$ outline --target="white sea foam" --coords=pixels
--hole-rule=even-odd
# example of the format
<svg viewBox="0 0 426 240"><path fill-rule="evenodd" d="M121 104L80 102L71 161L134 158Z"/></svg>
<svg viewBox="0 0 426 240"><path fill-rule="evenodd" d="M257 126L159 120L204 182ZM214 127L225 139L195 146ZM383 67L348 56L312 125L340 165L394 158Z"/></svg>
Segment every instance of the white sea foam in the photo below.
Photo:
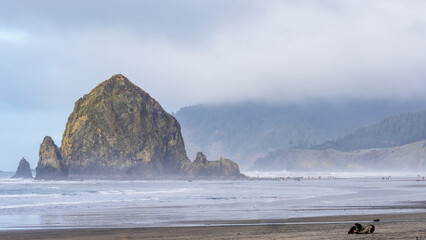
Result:
<svg viewBox="0 0 426 240"><path fill-rule="evenodd" d="M56 198L61 196L61 194L10 194L4 195L6 194L0 194L0 198L34 198L38 197L45 198Z"/></svg>
<svg viewBox="0 0 426 240"><path fill-rule="evenodd" d="M414 176L386 179L380 177L334 178L328 179L321 173L322 178L281 181L128 181L115 181L93 180L83 182L77 181L64 181L0 180L0 230L15 226L41 226L41 228L64 227L83 227L174 226L177 222L186 221L229 219L259 219L350 214L366 214L397 211L413 211L411 204L426 199L425 182ZM19 218L7 218L6 216L30 216L40 216L23 220ZM294 177L315 176L309 173L294 173ZM374 206L384 206L386 207L375 211ZM53 217L55 221L45 220ZM399 207L409 204L407 208ZM358 208L367 206L371 208ZM391 209L397 206L397 210Z"/></svg>
<svg viewBox="0 0 426 240"><path fill-rule="evenodd" d="M174 189L159 191L148 191L128 190L122 190L98 191L96 192L102 195L148 195L167 194L181 193L193 191L195 189L185 188L180 188L178 189Z"/></svg>
<svg viewBox="0 0 426 240"><path fill-rule="evenodd" d="M121 195L125 193L121 191L120 191L97 191L96 193L103 195Z"/></svg>
<svg viewBox="0 0 426 240"><path fill-rule="evenodd" d="M0 209L8 209L25 208L42 207L47 206L64 205L62 206L71 205L83 205L87 204L108 203L126 203L138 201L146 201L157 200L159 199L147 198L145 199L134 199L108 200L87 201L62 202L50 202L52 201L41 203L26 204L14 205L4 206L0 206Z"/></svg>

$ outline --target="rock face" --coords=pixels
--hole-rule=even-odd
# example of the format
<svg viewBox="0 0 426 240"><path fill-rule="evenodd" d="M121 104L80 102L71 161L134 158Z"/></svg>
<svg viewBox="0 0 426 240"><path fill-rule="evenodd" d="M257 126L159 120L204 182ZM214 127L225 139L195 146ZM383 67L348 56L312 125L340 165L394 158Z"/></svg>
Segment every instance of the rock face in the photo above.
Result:
<svg viewBox="0 0 426 240"><path fill-rule="evenodd" d="M70 171L70 175L100 177L114 177L123 176L139 178L148 178L163 175L178 175L185 174L184 169L192 163L186 155L184 144L179 124L175 118L164 110L157 101L153 99L150 95L123 76L118 74L100 84L88 94L78 100L75 104L74 110L69 117L62 140L61 153Z"/></svg>
<svg viewBox="0 0 426 240"><path fill-rule="evenodd" d="M207 163L207 159L205 155L201 152L198 152L196 156L196 158L193 163L197 165L203 165Z"/></svg>
<svg viewBox="0 0 426 240"><path fill-rule="evenodd" d="M31 179L33 178L32 173L30 168L30 164L27 162L25 158L22 158L20 162L16 172L12 177L13 178L20 178Z"/></svg>
<svg viewBox="0 0 426 240"><path fill-rule="evenodd" d="M205 178L203 177L214 178L220 178L224 177L227 178L231 177L240 178L246 177L240 173L238 164L228 159L222 157L217 161L208 161L206 157L202 152L198 152L196 158L192 164L188 168L188 172L191 176L196 177L200 177Z"/></svg>
<svg viewBox="0 0 426 240"><path fill-rule="evenodd" d="M36 175L35 179L55 180L66 179L68 176L68 169L64 161L62 160L60 152L58 148L53 141L51 137L46 136L40 146L39 154L39 158L38 165L36 169Z"/></svg>
<svg viewBox="0 0 426 240"><path fill-rule="evenodd" d="M46 137L40 147L40 158L36 171L36 179L63 179L68 177L68 171L71 177L116 179L121 178L141 178L146 179L157 178L222 177L229 177L233 178L246 177L239 172L238 165L230 160L222 158L218 161L208 161L202 153L198 153L196 161L192 163L187 157L179 123L174 117L166 112L151 96L122 75L118 74L101 83L88 94L79 99L75 104L74 109L68 119L64 133L60 151L50 137Z"/></svg>

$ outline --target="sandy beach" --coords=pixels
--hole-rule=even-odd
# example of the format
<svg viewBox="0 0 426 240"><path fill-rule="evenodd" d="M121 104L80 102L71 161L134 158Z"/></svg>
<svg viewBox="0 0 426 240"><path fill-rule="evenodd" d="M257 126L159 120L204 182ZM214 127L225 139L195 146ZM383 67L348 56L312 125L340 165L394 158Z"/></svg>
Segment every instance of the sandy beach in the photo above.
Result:
<svg viewBox="0 0 426 240"><path fill-rule="evenodd" d="M426 213L415 213L409 214L364 215L358 216L345 216L302 218L271 220L237 221L224 221L204 222L198 223L204 226L192 227L146 228L96 229L66 229L34 230L4 231L0 232L0 239L4 240L45 239L62 239L66 240L89 239L93 240L144 239L426 239ZM372 224L376 226L376 230L373 234L363 235L350 235L346 233L356 221L364 225ZM373 222L374 219L380 219L380 222Z"/></svg>

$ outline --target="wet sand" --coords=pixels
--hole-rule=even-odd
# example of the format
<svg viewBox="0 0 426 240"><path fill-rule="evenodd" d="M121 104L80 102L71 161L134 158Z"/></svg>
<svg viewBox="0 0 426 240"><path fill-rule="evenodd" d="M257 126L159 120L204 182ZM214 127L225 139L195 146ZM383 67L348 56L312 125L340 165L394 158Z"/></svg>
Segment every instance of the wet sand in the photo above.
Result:
<svg viewBox="0 0 426 240"><path fill-rule="evenodd" d="M4 240L12 239L16 240L31 239L56 239L75 240L79 239L96 240L161 239L414 239L426 240L426 213L417 213L415 214L397 214L375 215L345 216L302 218L287 219L226 221L198 222L199 227L142 228L102 229L63 229L39 230L0 231L0 239ZM357 222L366 225L371 224L375 225L376 230L373 234L361 235L351 235L347 234L348 230ZM373 222L374 219L380 219L380 222Z"/></svg>

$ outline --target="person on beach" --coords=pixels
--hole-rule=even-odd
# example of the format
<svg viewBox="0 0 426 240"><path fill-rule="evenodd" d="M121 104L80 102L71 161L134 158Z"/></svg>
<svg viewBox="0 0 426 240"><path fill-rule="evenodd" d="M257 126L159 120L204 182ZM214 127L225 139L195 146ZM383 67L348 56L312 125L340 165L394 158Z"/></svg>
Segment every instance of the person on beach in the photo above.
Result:
<svg viewBox="0 0 426 240"><path fill-rule="evenodd" d="M375 226L373 225L369 225L365 227L358 223L356 223L355 226L351 227L351 228L348 233L349 234L369 234L374 232L375 230Z"/></svg>

